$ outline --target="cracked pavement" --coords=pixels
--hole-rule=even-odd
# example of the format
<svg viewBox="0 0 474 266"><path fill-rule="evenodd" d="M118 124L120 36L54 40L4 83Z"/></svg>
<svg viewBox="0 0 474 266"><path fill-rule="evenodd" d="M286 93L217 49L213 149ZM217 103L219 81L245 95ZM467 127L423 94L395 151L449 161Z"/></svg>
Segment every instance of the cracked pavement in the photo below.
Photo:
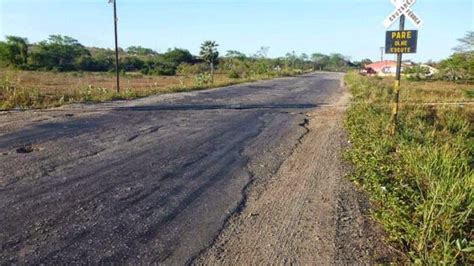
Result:
<svg viewBox="0 0 474 266"><path fill-rule="evenodd" d="M342 93L341 83L342 73L315 73L301 76L251 83L204 91L154 96L138 100L89 105L85 104L72 105L50 110L1 113L0 118L0 264L17 263L39 264L76 263L149 263L180 264L189 263L212 244L229 217L243 206L245 199L244 191L262 176L270 176L275 173L308 131L306 127L308 112L327 104L334 104Z"/></svg>

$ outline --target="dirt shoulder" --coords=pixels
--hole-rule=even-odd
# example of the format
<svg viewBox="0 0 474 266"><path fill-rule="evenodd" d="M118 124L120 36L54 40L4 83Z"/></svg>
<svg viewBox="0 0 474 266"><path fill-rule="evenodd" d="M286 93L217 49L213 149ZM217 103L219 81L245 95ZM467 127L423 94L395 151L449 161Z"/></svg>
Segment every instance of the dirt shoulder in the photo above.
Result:
<svg viewBox="0 0 474 266"><path fill-rule="evenodd" d="M335 106L318 108L309 115L305 126L308 131L291 155L281 166L277 173L267 182L257 182L247 190L247 200L241 211L230 218L225 227L212 246L201 254L193 263L198 264L303 264L378 263L389 260L391 256L383 241L383 234L367 216L368 204L364 196L353 188L351 184L344 177L348 170L347 166L341 158L341 154L347 143L342 124L345 107L350 97L346 94L337 101ZM257 165L253 170L258 173Z"/></svg>

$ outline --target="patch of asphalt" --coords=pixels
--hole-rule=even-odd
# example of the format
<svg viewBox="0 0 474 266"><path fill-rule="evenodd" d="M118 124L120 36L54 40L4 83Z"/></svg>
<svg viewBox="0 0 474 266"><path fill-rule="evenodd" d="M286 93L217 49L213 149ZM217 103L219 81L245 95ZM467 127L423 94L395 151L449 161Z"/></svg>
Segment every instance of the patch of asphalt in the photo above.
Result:
<svg viewBox="0 0 474 266"><path fill-rule="evenodd" d="M149 263L182 264L213 243L228 218L239 209L246 200L243 191L256 184L264 184L276 172L305 132L303 127L305 114L313 104L331 103L338 97L341 74L323 73L236 86L214 90L152 97L129 102L94 105L80 105L51 113L30 112L14 113L0 117L0 151L9 151L0 162L0 210L5 218L0 221L0 263ZM42 150L24 154L9 152L27 144Z"/></svg>
<svg viewBox="0 0 474 266"><path fill-rule="evenodd" d="M292 132L279 132L283 135L296 141L292 141L285 143L268 143L268 134L271 130L266 133L262 133L258 138L254 140L254 143L260 143L260 146L265 146L267 152L271 150L272 156L270 157L265 154L256 155L256 151L264 147L250 148L243 152L243 156L247 155L253 158L252 162L249 162L246 167L251 177L246 185L241 191L242 195L241 200L233 211L227 216L218 232L208 245L187 260L186 265L199 264L201 258L212 248L218 245L221 236L229 227L234 222L235 218L241 216L248 204L249 198L254 197L258 194L263 192L268 180L277 173L283 163L294 151L301 144L301 140L309 131L306 127L308 121L304 113L291 113L298 116L293 127L297 125L305 129ZM265 145L261 145L262 141ZM249 155L253 153L254 156Z"/></svg>

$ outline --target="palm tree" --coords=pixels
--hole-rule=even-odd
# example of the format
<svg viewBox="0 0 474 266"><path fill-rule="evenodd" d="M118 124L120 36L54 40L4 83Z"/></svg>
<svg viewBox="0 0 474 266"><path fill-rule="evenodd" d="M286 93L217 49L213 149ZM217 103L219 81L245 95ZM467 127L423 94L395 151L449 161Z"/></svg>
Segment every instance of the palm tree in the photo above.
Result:
<svg viewBox="0 0 474 266"><path fill-rule="evenodd" d="M213 84L214 77L213 79L214 71L214 65L217 59L218 59L219 53L217 50L218 45L215 41L211 41L209 40L204 42L201 46L200 57L206 62L210 64L211 72L211 81Z"/></svg>

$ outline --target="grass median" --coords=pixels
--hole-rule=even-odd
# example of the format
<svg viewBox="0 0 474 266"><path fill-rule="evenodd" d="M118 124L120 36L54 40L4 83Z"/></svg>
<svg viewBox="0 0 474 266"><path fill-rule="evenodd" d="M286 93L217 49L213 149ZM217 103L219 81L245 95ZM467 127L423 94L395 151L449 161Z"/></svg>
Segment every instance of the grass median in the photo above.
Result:
<svg viewBox="0 0 474 266"><path fill-rule="evenodd" d="M404 81L401 94L402 103L399 121L399 133L392 138L387 132L390 115L391 82L382 79L362 77L355 73L351 73L346 76L346 82L353 96L353 102L347 113L345 123L352 145L344 156L355 166L351 179L369 193L374 206L373 216L385 229L393 246L403 252L412 263L433 264L474 264L474 170L474 107L469 104L461 105L443 104L448 103L472 101L473 85L459 85L442 82L417 83Z"/></svg>

